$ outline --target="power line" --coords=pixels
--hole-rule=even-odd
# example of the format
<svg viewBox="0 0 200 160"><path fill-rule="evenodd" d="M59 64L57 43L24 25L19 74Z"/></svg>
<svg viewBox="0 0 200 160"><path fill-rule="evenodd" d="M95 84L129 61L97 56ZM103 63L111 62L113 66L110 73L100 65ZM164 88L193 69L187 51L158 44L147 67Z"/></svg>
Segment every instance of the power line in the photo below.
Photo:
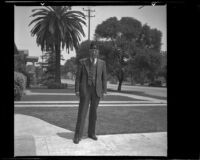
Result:
<svg viewBox="0 0 200 160"><path fill-rule="evenodd" d="M88 39L90 42L90 18L92 17L95 17L95 15L93 16L91 14L91 12L95 12L95 10L92 10L88 8L87 10L83 8L83 10L89 12L87 13L89 14L84 16L88 17Z"/></svg>

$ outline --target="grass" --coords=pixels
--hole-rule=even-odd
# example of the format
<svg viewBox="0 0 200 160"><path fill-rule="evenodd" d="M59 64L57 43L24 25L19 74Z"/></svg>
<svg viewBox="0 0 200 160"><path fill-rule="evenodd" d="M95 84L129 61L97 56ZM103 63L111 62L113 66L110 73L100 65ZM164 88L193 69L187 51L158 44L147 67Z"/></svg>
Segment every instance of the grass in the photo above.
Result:
<svg viewBox="0 0 200 160"><path fill-rule="evenodd" d="M43 93L74 93L74 85L72 88L64 89L29 89L31 92L36 93L34 92ZM147 97L161 99L161 100L165 100L168 98L166 97L151 95L147 94L141 91L120 91L120 92L116 90L112 89L108 89L107 91L112 92L123 93L136 95L143 96Z"/></svg>
<svg viewBox="0 0 200 160"><path fill-rule="evenodd" d="M74 100L78 101L80 99L74 95L26 95L22 97L21 101L76 101ZM100 100L109 101L134 101L139 99L136 99L123 96L108 95L106 96L102 99Z"/></svg>
<svg viewBox="0 0 200 160"><path fill-rule="evenodd" d="M153 98L164 100L165 100L168 98L166 97L157 96L153 95L145 94L144 92L140 91L119 91L111 89L108 89L108 91L113 92L123 93L136 95L141 96L143 96Z"/></svg>
<svg viewBox="0 0 200 160"><path fill-rule="evenodd" d="M133 133L156 132L167 131L167 107L159 106L161 107L155 106L147 106L141 107L142 106L138 107L98 107L98 113L96 130L96 134L99 135L114 134ZM15 114L22 114L32 116L43 120L54 125L73 131L74 131L76 123L77 118L78 108L77 107L73 108L52 108L44 107L46 108L28 107L20 107L15 109ZM87 135L88 117L87 117L85 126L84 135Z"/></svg>
<svg viewBox="0 0 200 160"><path fill-rule="evenodd" d="M69 88L65 89L27 89L34 93L74 93L74 88Z"/></svg>

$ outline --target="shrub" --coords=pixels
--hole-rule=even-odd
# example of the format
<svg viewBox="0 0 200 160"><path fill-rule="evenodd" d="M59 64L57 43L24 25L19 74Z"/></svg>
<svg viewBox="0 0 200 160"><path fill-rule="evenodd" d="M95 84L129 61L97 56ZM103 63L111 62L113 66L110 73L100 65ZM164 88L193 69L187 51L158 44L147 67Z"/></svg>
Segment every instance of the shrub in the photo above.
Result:
<svg viewBox="0 0 200 160"><path fill-rule="evenodd" d="M149 84L149 86L160 87L162 86L162 82L159 80L157 80Z"/></svg>
<svg viewBox="0 0 200 160"><path fill-rule="evenodd" d="M51 82L47 84L47 88L50 89L65 89L69 86L66 84L62 84L54 82Z"/></svg>
<svg viewBox="0 0 200 160"><path fill-rule="evenodd" d="M21 99L22 95L22 91L19 86L15 83L14 84L14 100L17 101Z"/></svg>
<svg viewBox="0 0 200 160"><path fill-rule="evenodd" d="M18 72L14 72L14 100L20 100L24 93L25 87L26 89L26 84L27 80L25 76L21 73Z"/></svg>

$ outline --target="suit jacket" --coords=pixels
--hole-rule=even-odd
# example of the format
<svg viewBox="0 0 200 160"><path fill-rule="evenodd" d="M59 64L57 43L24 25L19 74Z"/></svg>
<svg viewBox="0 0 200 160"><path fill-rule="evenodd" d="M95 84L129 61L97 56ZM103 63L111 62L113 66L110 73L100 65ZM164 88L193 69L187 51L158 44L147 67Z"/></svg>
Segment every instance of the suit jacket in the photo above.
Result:
<svg viewBox="0 0 200 160"><path fill-rule="evenodd" d="M80 92L80 96L87 95L88 91L88 84L89 66L90 60L89 58L85 58L80 60L79 59L79 63L78 68L76 73L75 86L75 92ZM106 65L104 61L99 59L97 59L97 64L96 81L96 92L98 97L102 97L103 93L106 93L107 91L107 86L106 69Z"/></svg>

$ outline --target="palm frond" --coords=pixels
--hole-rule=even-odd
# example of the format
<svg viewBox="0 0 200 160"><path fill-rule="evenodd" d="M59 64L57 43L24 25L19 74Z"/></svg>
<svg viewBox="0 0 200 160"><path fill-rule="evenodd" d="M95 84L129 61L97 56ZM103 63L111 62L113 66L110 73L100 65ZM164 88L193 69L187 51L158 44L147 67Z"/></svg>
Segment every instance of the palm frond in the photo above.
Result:
<svg viewBox="0 0 200 160"><path fill-rule="evenodd" d="M38 9L38 11L37 12L30 15L29 17L34 17L40 15L38 16L45 15L46 15L50 12L46 9ZM42 11L39 11L40 10Z"/></svg>
<svg viewBox="0 0 200 160"><path fill-rule="evenodd" d="M28 26L29 26L34 23L38 21L38 22L45 18L45 16L40 17L36 18L30 22Z"/></svg>
<svg viewBox="0 0 200 160"><path fill-rule="evenodd" d="M31 21L29 25L29 26L33 24L34 23L36 23L33 28L32 27L31 34L32 36L36 35L37 36L36 41L37 45L40 45L42 50L45 48L55 48L54 44L57 44L62 48L66 47L66 49L69 53L69 49L77 48L81 39L81 36L85 36L84 30L83 29L83 25L86 25L85 18L85 14L79 11L73 11L69 10L69 7L65 6L45 6L45 8L32 10L36 13L32 13L31 17L37 17Z"/></svg>
<svg viewBox="0 0 200 160"><path fill-rule="evenodd" d="M85 19L85 14L80 11L70 11L66 12L63 16L68 17L75 16L80 17L84 19Z"/></svg>

